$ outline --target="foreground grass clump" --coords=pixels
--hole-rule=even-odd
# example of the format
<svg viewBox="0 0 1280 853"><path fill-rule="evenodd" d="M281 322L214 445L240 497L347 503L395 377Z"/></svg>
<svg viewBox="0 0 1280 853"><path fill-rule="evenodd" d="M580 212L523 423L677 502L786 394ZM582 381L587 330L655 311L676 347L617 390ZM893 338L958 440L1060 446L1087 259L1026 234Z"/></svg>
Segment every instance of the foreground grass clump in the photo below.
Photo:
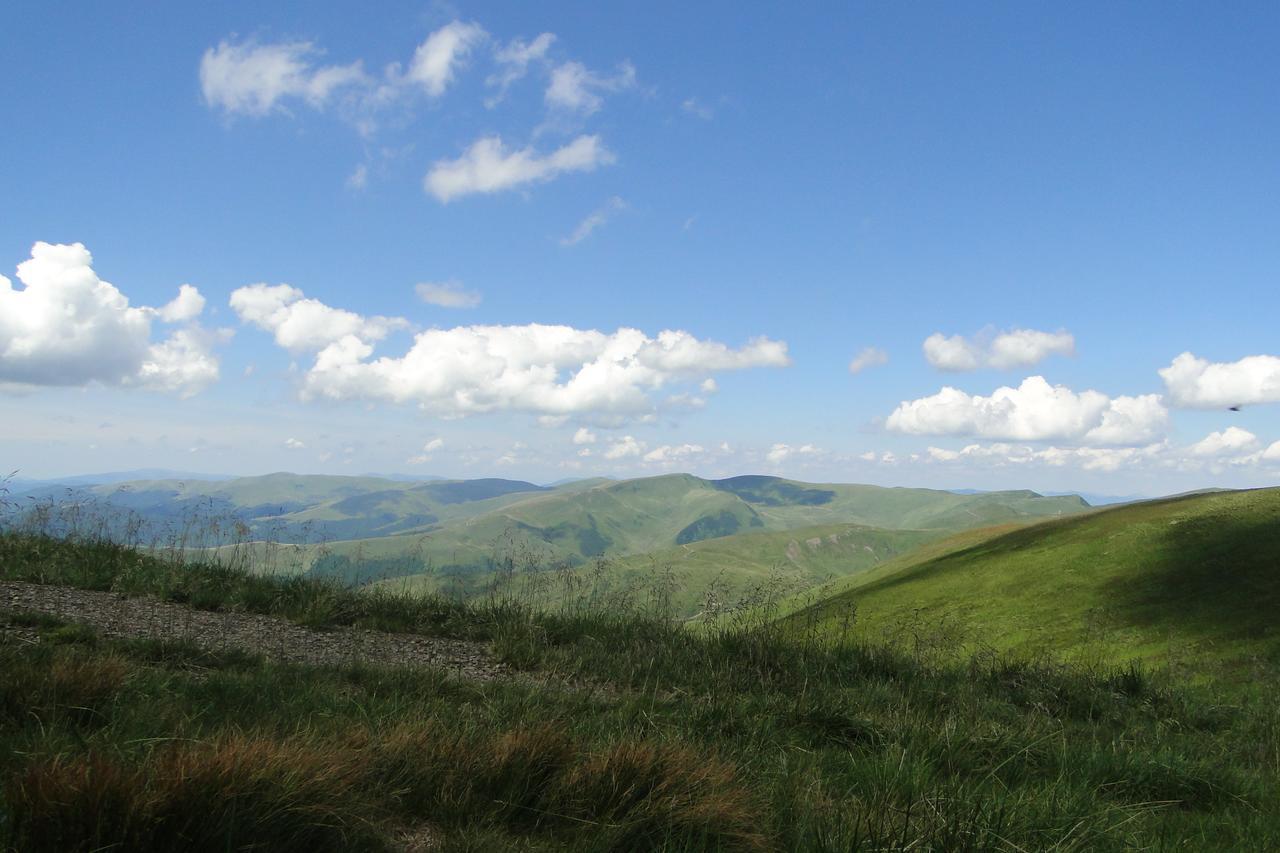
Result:
<svg viewBox="0 0 1280 853"><path fill-rule="evenodd" d="M300 576L275 577L252 573L244 568L184 554L177 559L153 555L97 536L58 538L40 533L0 530L0 579L60 585L139 596L146 595L204 610L248 612L279 616L313 627L355 626L377 630L410 632L447 636L488 638L503 606L491 601L472 608L443 596L416 596L380 589L359 590L332 579Z"/></svg>
<svg viewBox="0 0 1280 853"><path fill-rule="evenodd" d="M531 680L467 683L435 671L284 665L243 650L208 651L186 643L108 640L44 617L2 616L13 628L0 643L0 847L25 850L403 849L403 838L431 837L445 850L978 850L1277 849L1280 841L1280 716L1271 682L1221 693L1206 685L1184 686L1142 666L1080 665L985 652L961 658L945 652L945 636L898 646L743 618L691 630L636 609L532 611L510 601L467 605L386 597L369 606L356 591L256 578L215 566L182 565L70 543L91 566L78 568L57 541L1 538L3 575L73 583L75 570L103 588L173 596L188 588L221 589L210 606L268 611L325 624L368 624L376 618L408 630L487 638L495 654L537 674ZM300 610L297 601L331 601Z"/></svg>

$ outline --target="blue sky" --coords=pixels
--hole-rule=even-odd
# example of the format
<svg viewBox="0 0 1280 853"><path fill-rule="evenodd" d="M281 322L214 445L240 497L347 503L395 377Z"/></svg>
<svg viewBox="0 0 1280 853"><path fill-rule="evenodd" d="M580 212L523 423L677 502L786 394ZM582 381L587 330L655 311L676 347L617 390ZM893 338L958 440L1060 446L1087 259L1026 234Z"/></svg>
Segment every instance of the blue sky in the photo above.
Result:
<svg viewBox="0 0 1280 853"><path fill-rule="evenodd" d="M31 477L149 466L216 472L403 472L552 479L596 475L777 473L812 480L1153 494L1208 485L1266 485L1280 480L1280 114L1276 100L1276 6L833 4L802 10L723 4L379 4L207 4L201 7L10 3L0 14L0 102L9 127L0 145L0 351L0 462Z"/></svg>

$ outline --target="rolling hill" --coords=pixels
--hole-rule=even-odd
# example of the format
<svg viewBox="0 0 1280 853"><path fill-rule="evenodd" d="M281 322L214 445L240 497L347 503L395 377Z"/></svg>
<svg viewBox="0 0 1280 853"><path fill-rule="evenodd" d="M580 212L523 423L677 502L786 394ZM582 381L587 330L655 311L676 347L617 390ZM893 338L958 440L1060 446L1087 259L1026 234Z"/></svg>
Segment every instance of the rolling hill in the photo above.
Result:
<svg viewBox="0 0 1280 853"><path fill-rule="evenodd" d="M693 615L710 589L733 598L764 582L804 586L865 570L928 541L962 529L1075 514L1089 509L1078 496L1043 497L1027 490L961 495L944 491L843 484L813 484L760 475L708 480L682 473L622 481L582 480L551 487L504 479L410 481L371 477L305 476L279 473L217 482L168 479L74 487L48 486L27 497L78 507L94 504L110 520L107 529L145 545L177 542L180 549L199 552L211 548L261 571L323 575L354 583L391 582L432 591L446 586L465 596L480 591L502 570L579 566L608 557L607 569L596 571L596 582L613 591L636 586L660 567L679 590L672 597L680 615Z"/></svg>
<svg viewBox="0 0 1280 853"><path fill-rule="evenodd" d="M819 603L796 607L785 617L791 625L838 631L855 604L854 631L869 638L893 635L971 649L981 645L1028 654L1091 658L1111 662L1135 657L1155 663L1223 666L1242 673L1254 665L1273 667L1280 663L1280 489L1207 493L1128 505L1012 529L975 530L935 543L855 577L831 583Z"/></svg>

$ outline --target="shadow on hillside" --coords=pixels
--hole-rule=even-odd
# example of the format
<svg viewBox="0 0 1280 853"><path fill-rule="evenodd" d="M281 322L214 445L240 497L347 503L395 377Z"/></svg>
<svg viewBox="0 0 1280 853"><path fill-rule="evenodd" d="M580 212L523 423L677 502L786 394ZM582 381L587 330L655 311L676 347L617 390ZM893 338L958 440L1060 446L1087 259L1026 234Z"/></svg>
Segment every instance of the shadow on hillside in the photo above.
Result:
<svg viewBox="0 0 1280 853"><path fill-rule="evenodd" d="M1102 591L1110 612L1121 624L1195 637L1238 638L1271 636L1280 641L1280 513L1261 520L1255 514L1244 518L1224 513L1179 520L1158 538L1157 552L1141 573L1106 583Z"/></svg>

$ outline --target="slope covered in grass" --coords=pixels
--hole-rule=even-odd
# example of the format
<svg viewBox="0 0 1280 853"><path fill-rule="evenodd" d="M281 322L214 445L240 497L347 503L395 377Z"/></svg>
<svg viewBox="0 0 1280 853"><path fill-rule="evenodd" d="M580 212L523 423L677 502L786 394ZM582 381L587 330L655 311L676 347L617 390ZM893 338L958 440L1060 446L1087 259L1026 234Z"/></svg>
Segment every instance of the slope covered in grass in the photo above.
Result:
<svg viewBox="0 0 1280 853"><path fill-rule="evenodd" d="M936 544L937 554L924 552L840 584L820 603L787 617L795 623L814 621L830 629L847 621L850 602L856 605L856 629L864 635L949 636L954 643L967 639L1021 652L1096 655L1111 661L1132 657L1172 663L1276 666L1280 659L1280 488L1206 494L1127 505L1008 531L974 532L960 539Z"/></svg>
<svg viewBox="0 0 1280 853"><path fill-rule="evenodd" d="M150 593L202 607L277 613L318 626L350 624L487 640L501 660L532 670L531 678L473 682L436 670L287 664L257 650L203 647L164 639L122 640L0 606L0 848L37 851L265 849L291 851L404 850L428 838L440 850L699 851L846 850L1269 850L1280 844L1280 714L1267 684L1253 697L1223 697L1203 687L1180 687L1138 668L1063 666L982 656L956 662L890 645L783 631L770 624L722 624L695 633L632 607L534 612L513 602L467 605L441 600L368 596L308 579L269 579L209 565L172 564L110 544L0 533L0 576Z"/></svg>
<svg viewBox="0 0 1280 853"><path fill-rule="evenodd" d="M742 477L712 482L688 475L668 475L504 498L501 506L486 500L468 505L467 515L440 519L439 523L393 538L347 540L327 543L325 551L354 563L357 556L379 568L415 549L426 566L438 571L483 570L517 550L534 555L545 564L584 562L597 557L623 558L638 555L683 559L688 552L671 550L744 535L742 542L724 549L699 549L701 567L711 567L706 555L723 552L727 556L713 567L732 572L744 555L752 566L766 561L787 567L786 547L772 548L773 541L753 534L821 526L852 525L890 530L947 532L978 526L1079 513L1089 509L1077 496L1043 497L1031 492L1002 492L968 496L923 489L897 489L845 484L810 484L770 477ZM864 567L860 557L845 570L837 560L830 565L834 573L843 574ZM764 552L752 553L751 544L766 544ZM377 570L364 575L376 579Z"/></svg>

